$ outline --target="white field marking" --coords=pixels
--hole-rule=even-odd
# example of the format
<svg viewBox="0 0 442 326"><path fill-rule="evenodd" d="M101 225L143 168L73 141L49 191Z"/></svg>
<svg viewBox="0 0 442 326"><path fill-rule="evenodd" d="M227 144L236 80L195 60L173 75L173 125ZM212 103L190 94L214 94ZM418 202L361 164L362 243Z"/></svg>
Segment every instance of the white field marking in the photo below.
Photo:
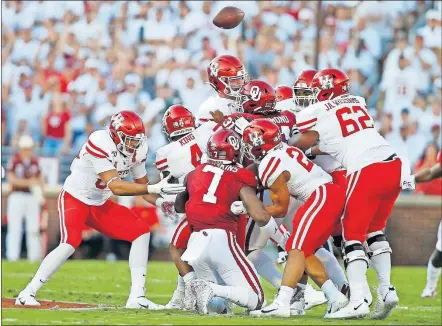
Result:
<svg viewBox="0 0 442 326"><path fill-rule="evenodd" d="M114 295L117 293L111 292L103 292L85 291L65 290L60 291L60 290L55 291L55 290L44 289L40 289L39 292L55 293L59 293L70 294L68 293L77 294L84 294L103 295ZM152 297L160 298L169 297L172 295L170 294L149 294L149 292L146 296L147 298ZM73 303L77 303L75 302L70 302ZM120 295L122 294L117 294Z"/></svg>
<svg viewBox="0 0 442 326"><path fill-rule="evenodd" d="M2 273L2 276L17 278L31 278L36 274L30 273ZM88 280L89 281L96 280L100 280L104 279L102 277L94 276L86 277L88 276L73 276L72 279ZM149 282L156 283L174 283L177 281L175 280L171 280L152 278L147 278L148 283Z"/></svg>
<svg viewBox="0 0 442 326"><path fill-rule="evenodd" d="M3 321L1 322L13 322L17 321L17 319L11 318L5 318L1 320Z"/></svg>

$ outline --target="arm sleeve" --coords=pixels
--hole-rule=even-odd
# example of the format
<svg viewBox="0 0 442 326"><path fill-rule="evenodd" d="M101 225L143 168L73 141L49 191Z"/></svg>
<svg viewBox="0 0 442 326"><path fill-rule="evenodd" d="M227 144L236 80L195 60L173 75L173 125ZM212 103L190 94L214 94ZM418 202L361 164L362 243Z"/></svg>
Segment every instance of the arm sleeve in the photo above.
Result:
<svg viewBox="0 0 442 326"><path fill-rule="evenodd" d="M296 117L296 126L301 133L309 130L315 126L317 122L317 118L314 110L310 107L305 109L298 113Z"/></svg>
<svg viewBox="0 0 442 326"><path fill-rule="evenodd" d="M272 156L264 159L261 163L259 167L259 178L264 187L270 187L276 180L284 171L281 162L281 158L276 156Z"/></svg>

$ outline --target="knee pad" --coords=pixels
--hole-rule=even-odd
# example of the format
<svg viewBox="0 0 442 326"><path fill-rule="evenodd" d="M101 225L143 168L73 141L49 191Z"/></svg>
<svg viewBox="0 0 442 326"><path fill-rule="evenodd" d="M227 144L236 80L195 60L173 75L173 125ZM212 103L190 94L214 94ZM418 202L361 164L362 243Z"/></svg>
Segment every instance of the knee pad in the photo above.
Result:
<svg viewBox="0 0 442 326"><path fill-rule="evenodd" d="M369 261L365 253L362 243L358 241L347 241L344 245L343 252L342 252L344 260L344 266L347 270L347 266L352 262L358 260L362 260L366 262L368 268L369 262Z"/></svg>
<svg viewBox="0 0 442 326"><path fill-rule="evenodd" d="M382 231L378 231L376 232L368 233L366 243L367 254L370 259L375 256L386 253L392 253L391 247L390 246L388 240L385 235Z"/></svg>
<svg viewBox="0 0 442 326"><path fill-rule="evenodd" d="M430 258L431 262L434 267L438 268L442 267L442 252L436 249L433 253Z"/></svg>

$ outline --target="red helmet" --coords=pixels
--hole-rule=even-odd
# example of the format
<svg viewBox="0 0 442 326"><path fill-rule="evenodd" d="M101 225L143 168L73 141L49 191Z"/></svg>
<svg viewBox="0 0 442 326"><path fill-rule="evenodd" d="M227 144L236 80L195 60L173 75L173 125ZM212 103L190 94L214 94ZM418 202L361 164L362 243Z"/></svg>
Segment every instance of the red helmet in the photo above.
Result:
<svg viewBox="0 0 442 326"><path fill-rule="evenodd" d="M210 63L207 69L209 83L218 93L222 93L229 96L235 97L246 82L248 74L245 71L244 65L242 63L238 58L230 55L222 55L214 58Z"/></svg>
<svg viewBox="0 0 442 326"><path fill-rule="evenodd" d="M118 149L122 154L127 156L131 156L135 153L137 149L141 147L145 140L145 130L143 122L141 118L135 112L129 111L122 111L112 116L110 125L109 130L111 136Z"/></svg>
<svg viewBox="0 0 442 326"><path fill-rule="evenodd" d="M171 105L165 113L162 120L163 131L167 136L169 140L173 140L176 137L185 135L195 130L195 120L193 114L185 107L181 105Z"/></svg>
<svg viewBox="0 0 442 326"><path fill-rule="evenodd" d="M241 139L235 131L228 129L218 129L210 138L207 144L207 153L209 160L213 161L217 163L225 164L240 163L240 149Z"/></svg>
<svg viewBox="0 0 442 326"><path fill-rule="evenodd" d="M349 81L349 77L342 71L338 69L323 69L316 73L314 77L310 86L313 91L315 98L320 101L330 100L341 95L350 93L349 92L350 85Z"/></svg>
<svg viewBox="0 0 442 326"><path fill-rule="evenodd" d="M299 112L301 110L316 102L316 98L314 96L313 91L310 87L311 81L312 83L313 78L317 72L316 70L305 70L299 75L294 84L293 89L293 97L294 101L295 111Z"/></svg>
<svg viewBox="0 0 442 326"><path fill-rule="evenodd" d="M258 162L271 150L282 143L280 131L277 125L271 121L267 119L258 119L251 122L245 129L243 133L242 144L242 150L245 156L249 159L253 161Z"/></svg>
<svg viewBox="0 0 442 326"><path fill-rule="evenodd" d="M271 85L266 82L259 80L250 80L241 90L238 99L240 102L240 106L244 112L249 113L266 115L275 112L276 100L276 95L275 91Z"/></svg>
<svg viewBox="0 0 442 326"><path fill-rule="evenodd" d="M293 97L293 93L292 89L288 86L282 85L283 86L278 86L275 91L276 91L276 98L277 102L280 102L285 100L290 99Z"/></svg>

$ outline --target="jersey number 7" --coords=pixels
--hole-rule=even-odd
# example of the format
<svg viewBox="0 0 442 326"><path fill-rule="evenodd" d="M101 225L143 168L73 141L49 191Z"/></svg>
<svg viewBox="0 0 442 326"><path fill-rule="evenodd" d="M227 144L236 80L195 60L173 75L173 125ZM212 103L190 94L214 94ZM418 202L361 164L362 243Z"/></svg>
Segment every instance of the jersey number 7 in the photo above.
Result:
<svg viewBox="0 0 442 326"><path fill-rule="evenodd" d="M372 119L365 109L359 106L354 106L350 108L346 107L341 108L336 111L336 116L339 122L341 129L343 138L355 133L361 130L370 128L374 128L374 123Z"/></svg>

